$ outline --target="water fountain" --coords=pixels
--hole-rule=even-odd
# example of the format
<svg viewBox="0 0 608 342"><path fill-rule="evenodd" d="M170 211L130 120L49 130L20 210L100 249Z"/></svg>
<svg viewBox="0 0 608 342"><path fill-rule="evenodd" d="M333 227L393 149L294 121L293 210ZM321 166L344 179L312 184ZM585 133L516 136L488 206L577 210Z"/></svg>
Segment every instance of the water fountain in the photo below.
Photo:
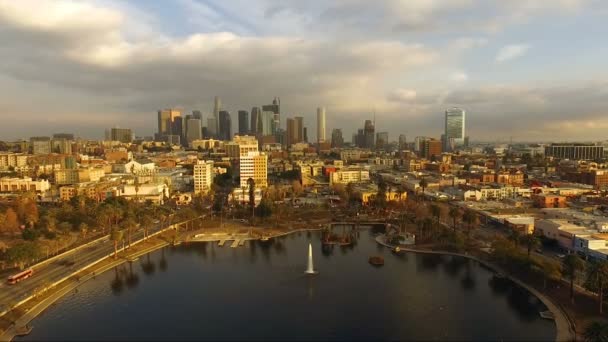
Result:
<svg viewBox="0 0 608 342"><path fill-rule="evenodd" d="M315 274L318 272L314 271L313 260L312 249L312 245L313 244L309 243L309 248L308 259L307 270L304 272L307 274Z"/></svg>

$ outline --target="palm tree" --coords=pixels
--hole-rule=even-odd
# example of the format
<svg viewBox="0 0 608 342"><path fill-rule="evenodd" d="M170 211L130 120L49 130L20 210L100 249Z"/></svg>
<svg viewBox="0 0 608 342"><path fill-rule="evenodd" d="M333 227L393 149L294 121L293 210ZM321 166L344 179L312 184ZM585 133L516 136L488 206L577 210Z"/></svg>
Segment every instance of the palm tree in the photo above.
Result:
<svg viewBox="0 0 608 342"><path fill-rule="evenodd" d="M603 314L603 289L606 285L606 280L608 280L608 261L596 261L598 262L593 262L587 270L587 280L586 284L589 289L597 291L598 294L599 310L600 315Z"/></svg>
<svg viewBox="0 0 608 342"><path fill-rule="evenodd" d="M583 260L579 256L575 254L570 254L565 256L563 260L563 273L569 278L570 282L570 293L571 301L574 302L574 284L577 274L577 270L584 270L585 264Z"/></svg>
<svg viewBox="0 0 608 342"><path fill-rule="evenodd" d="M430 207L430 211L433 218L435 218L436 222L439 223L441 214L441 208L436 204L431 204Z"/></svg>
<svg viewBox="0 0 608 342"><path fill-rule="evenodd" d="M255 180L252 178L248 178L247 182L249 189L249 204L252 214L251 219L253 223L253 221L255 213Z"/></svg>
<svg viewBox="0 0 608 342"><path fill-rule="evenodd" d="M118 244L124 237L124 233L122 230L118 230L116 227L112 229L111 236L111 240L113 241L114 245L114 257L116 260L117 256Z"/></svg>
<svg viewBox="0 0 608 342"><path fill-rule="evenodd" d="M148 238L149 233L148 232L150 227L153 223L153 219L152 218L148 212L144 210L140 214L140 223L143 228L144 234L144 239Z"/></svg>
<svg viewBox="0 0 608 342"><path fill-rule="evenodd" d="M520 241L526 246L527 250L527 254L528 260L530 260L531 252L534 249L539 247L540 245L540 241L536 235L532 234L527 234L520 238Z"/></svg>
<svg viewBox="0 0 608 342"><path fill-rule="evenodd" d="M467 225L467 229L466 233L467 237L468 238L473 227L476 224L478 220L477 214L469 210L467 210L463 215L462 219Z"/></svg>
<svg viewBox="0 0 608 342"><path fill-rule="evenodd" d="M608 341L608 323L596 322L590 324L585 330L583 334L585 342L599 342L597 341L603 342Z"/></svg>
<svg viewBox="0 0 608 342"><path fill-rule="evenodd" d="M449 216L452 220L454 233L456 231L457 221L460 217L461 216L460 209L457 207L451 207L448 213Z"/></svg>
<svg viewBox="0 0 608 342"><path fill-rule="evenodd" d="M424 178L422 178L419 183L419 185L422 189L422 198L424 201L424 198L425 190L428 185L428 181Z"/></svg>
<svg viewBox="0 0 608 342"><path fill-rule="evenodd" d="M128 248L132 247L131 246L131 243L132 231L137 227L137 223L132 217L128 217L124 222L123 225L127 232L127 238Z"/></svg>

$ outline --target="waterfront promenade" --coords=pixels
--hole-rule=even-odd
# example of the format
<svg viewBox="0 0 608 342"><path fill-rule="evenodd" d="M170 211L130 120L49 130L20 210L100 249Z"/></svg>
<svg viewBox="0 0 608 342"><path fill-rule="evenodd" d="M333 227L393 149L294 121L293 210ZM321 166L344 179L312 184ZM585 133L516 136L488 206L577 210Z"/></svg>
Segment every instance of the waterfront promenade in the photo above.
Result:
<svg viewBox="0 0 608 342"><path fill-rule="evenodd" d="M31 294L5 311L1 315L3 326L0 326L0 341L11 341L16 335L18 329L25 326L56 301L65 295L75 290L78 286L100 274L130 260L159 249L173 243L188 242L206 242L227 240L243 242L249 240L269 239L293 233L323 229L323 226L310 229L277 229L257 227L253 228L235 224L227 225L222 228L203 228L192 231L175 231L174 227L183 225L182 223L155 230L148 239L144 240L142 236L137 235L138 239L134 239L131 249L119 248L118 258L113 258L113 244L107 239L101 239L92 246L100 249L85 258L78 256L76 252L69 253L75 262L73 266L59 274L64 276L52 283L44 282L45 287L41 288L37 287L33 284L23 290L36 289ZM61 262L61 257L59 259L46 264L53 265ZM90 246L80 252L90 251L92 247ZM37 278L32 276L31 281ZM41 276L37 280L42 281ZM29 283L25 282L20 285Z"/></svg>
<svg viewBox="0 0 608 342"><path fill-rule="evenodd" d="M525 288L542 302L555 317L556 331L556 336L555 340L559 342L567 342L576 340L576 335L571 322L566 313L550 299L531 286L529 286L522 281L509 274L500 267L487 261L481 259L473 255L443 251L426 250L410 248L402 246L400 246L401 251L424 254L430 254L447 255L461 257L473 260L497 272L505 275L519 286ZM396 246L390 244L385 241L385 235L380 235L375 238L377 243L393 250Z"/></svg>

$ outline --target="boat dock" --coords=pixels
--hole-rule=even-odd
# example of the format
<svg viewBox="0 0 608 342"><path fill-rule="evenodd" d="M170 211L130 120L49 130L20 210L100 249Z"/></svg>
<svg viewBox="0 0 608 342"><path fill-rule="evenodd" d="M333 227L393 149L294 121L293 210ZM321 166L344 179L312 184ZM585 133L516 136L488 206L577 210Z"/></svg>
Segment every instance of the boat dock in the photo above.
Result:
<svg viewBox="0 0 608 342"><path fill-rule="evenodd" d="M226 241L227 240L220 240L218 244L218 246L223 247L221 246L225 246L224 245Z"/></svg>
<svg viewBox="0 0 608 342"><path fill-rule="evenodd" d="M245 242L245 240L239 240L239 244L237 245L242 246L243 246Z"/></svg>
<svg viewBox="0 0 608 342"><path fill-rule="evenodd" d="M236 239L235 239L231 245L231 246L229 247L234 248L238 247L240 240Z"/></svg>

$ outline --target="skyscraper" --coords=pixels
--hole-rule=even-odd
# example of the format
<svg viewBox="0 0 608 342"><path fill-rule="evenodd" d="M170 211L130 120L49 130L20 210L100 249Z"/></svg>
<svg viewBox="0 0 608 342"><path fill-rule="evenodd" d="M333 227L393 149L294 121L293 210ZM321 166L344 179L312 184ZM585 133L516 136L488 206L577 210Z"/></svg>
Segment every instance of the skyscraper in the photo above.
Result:
<svg viewBox="0 0 608 342"><path fill-rule="evenodd" d="M188 119L186 122L186 141L189 143L193 141L193 140L197 140L202 139L202 137L201 120L198 118L194 118L194 115L193 117Z"/></svg>
<svg viewBox="0 0 608 342"><path fill-rule="evenodd" d="M258 133L264 136L274 135L273 134L274 119L274 115L272 112L266 111L262 111L260 120L262 124L258 126Z"/></svg>
<svg viewBox="0 0 608 342"><path fill-rule="evenodd" d="M384 149L387 147L388 143L388 132L380 132L376 133L376 148L379 149Z"/></svg>
<svg viewBox="0 0 608 342"><path fill-rule="evenodd" d="M177 117L181 117L181 111L177 109L164 109L158 111L158 134L159 140L163 140L162 137L164 136L173 134L173 123Z"/></svg>
<svg viewBox="0 0 608 342"><path fill-rule="evenodd" d="M246 135L248 134L250 130L249 125L249 114L247 111L243 110L239 110L238 113L238 129L239 135Z"/></svg>
<svg viewBox="0 0 608 342"><path fill-rule="evenodd" d="M280 126L280 99L276 97L273 100L272 104L268 105L262 105L262 111L266 117L266 115L271 116L271 121L270 134L263 134L266 135L274 135Z"/></svg>
<svg viewBox="0 0 608 342"><path fill-rule="evenodd" d="M332 132L332 136L331 147L334 148L339 148L343 147L344 141L342 131L341 129L333 129Z"/></svg>
<svg viewBox="0 0 608 342"><path fill-rule="evenodd" d="M178 136L180 137L180 141L183 145L186 142L184 128L184 121L182 117L178 116L173 119L172 124L172 135Z"/></svg>
<svg viewBox="0 0 608 342"><path fill-rule="evenodd" d="M254 135L261 131L261 112L259 107L252 107L251 112L251 122L250 129L252 134Z"/></svg>
<svg viewBox="0 0 608 342"><path fill-rule="evenodd" d="M304 138L303 127L303 117L295 117L293 118L288 118L286 122L287 123L286 138L286 145L290 146L291 145L304 141L303 136Z"/></svg>
<svg viewBox="0 0 608 342"><path fill-rule="evenodd" d="M215 130L216 134L219 133L219 113L221 110L222 109L221 100L218 96L215 96L214 99L214 106L213 117L214 117L216 121L216 125Z"/></svg>
<svg viewBox="0 0 608 342"><path fill-rule="evenodd" d="M227 111L223 110L219 112L219 129L218 136L220 140L231 140L232 136L232 127L230 113Z"/></svg>
<svg viewBox="0 0 608 342"><path fill-rule="evenodd" d="M452 108L445 111L445 128L443 146L444 150L451 151L452 142L455 145L460 145L464 144L465 134L465 110L458 108Z"/></svg>
<svg viewBox="0 0 608 342"><path fill-rule="evenodd" d="M364 148L373 149L375 146L375 138L374 134L375 132L375 128L374 123L370 120L365 120L364 129L364 137L363 146Z"/></svg>
<svg viewBox="0 0 608 342"><path fill-rule="evenodd" d="M123 128L111 128L111 131L110 136L112 141L117 141L125 143L131 143L133 139L133 135L131 129Z"/></svg>
<svg viewBox="0 0 608 342"><path fill-rule="evenodd" d="M200 121L202 125L202 113L198 110L193 110L192 113L192 117L195 119L201 120Z"/></svg>
<svg viewBox="0 0 608 342"><path fill-rule="evenodd" d="M326 138L326 112L324 107L321 107L317 108L317 142L320 143L325 142Z"/></svg>
<svg viewBox="0 0 608 342"><path fill-rule="evenodd" d="M400 133L398 142L399 146L399 150L405 150L407 149L407 145L406 136L405 134L401 134Z"/></svg>

